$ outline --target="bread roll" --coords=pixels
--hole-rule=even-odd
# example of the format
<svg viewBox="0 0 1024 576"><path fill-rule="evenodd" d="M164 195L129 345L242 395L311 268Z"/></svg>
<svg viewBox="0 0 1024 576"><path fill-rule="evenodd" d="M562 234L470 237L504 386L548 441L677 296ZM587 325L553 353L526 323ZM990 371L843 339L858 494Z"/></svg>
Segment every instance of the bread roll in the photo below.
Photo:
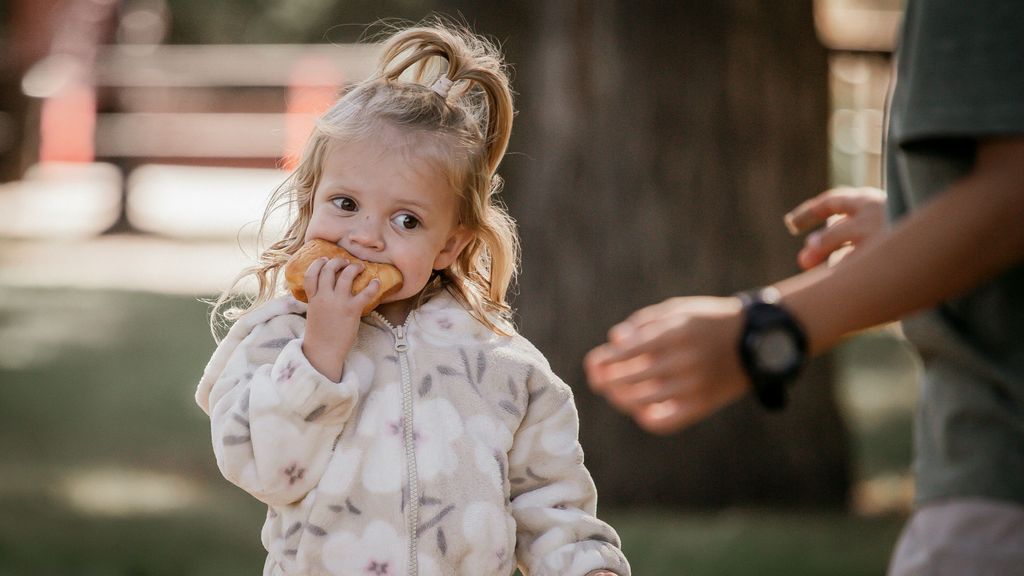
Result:
<svg viewBox="0 0 1024 576"><path fill-rule="evenodd" d="M383 298L401 289L403 282L402 274L397 268L389 264L365 261L357 258L336 244L320 239L313 239L300 248L285 265L285 280L287 286L295 298L303 302L308 301L304 286L304 276L311 263L320 257L346 259L353 264L360 263L364 265L364 269L353 281L353 296L361 291L375 278L380 281L380 288L373 300L362 311L363 316L367 315L380 304Z"/></svg>

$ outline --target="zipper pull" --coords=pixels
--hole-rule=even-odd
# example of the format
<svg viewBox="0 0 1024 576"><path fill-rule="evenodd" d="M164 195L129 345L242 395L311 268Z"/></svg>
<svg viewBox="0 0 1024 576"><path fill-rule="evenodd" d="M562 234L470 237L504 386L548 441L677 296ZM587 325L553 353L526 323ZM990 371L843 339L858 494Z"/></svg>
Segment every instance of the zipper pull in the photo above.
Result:
<svg viewBox="0 0 1024 576"><path fill-rule="evenodd" d="M408 344L406 340L405 333L405 326L398 326L395 330L395 350L400 353L405 352L408 348Z"/></svg>

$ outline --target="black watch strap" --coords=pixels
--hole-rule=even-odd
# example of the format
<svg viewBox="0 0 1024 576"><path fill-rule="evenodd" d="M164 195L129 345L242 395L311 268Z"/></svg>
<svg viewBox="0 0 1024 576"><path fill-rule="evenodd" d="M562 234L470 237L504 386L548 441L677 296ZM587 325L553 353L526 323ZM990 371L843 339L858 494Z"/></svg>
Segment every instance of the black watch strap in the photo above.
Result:
<svg viewBox="0 0 1024 576"><path fill-rule="evenodd" d="M789 385L799 374L803 366L807 351L807 342L804 330L796 319L783 307L779 304L779 292L773 286L737 294L743 304L744 321L738 346L739 357L750 380L755 397L764 408L771 411L783 410L787 402ZM779 371L768 371L759 366L752 342L754 335L768 329L782 329L789 335L796 350L798 361L791 366Z"/></svg>

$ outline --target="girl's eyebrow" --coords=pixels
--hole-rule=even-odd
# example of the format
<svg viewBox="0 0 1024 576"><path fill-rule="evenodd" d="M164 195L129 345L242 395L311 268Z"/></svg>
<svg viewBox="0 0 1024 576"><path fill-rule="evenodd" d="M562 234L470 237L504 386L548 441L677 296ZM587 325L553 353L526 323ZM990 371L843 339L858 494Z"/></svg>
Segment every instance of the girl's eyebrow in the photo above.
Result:
<svg viewBox="0 0 1024 576"><path fill-rule="evenodd" d="M397 203L404 206L410 206L424 212L430 212L430 206L418 200L410 198L405 198L403 199L399 199Z"/></svg>
<svg viewBox="0 0 1024 576"><path fill-rule="evenodd" d="M361 193L360 190L351 187L342 182L334 180L324 180L320 185L324 190L333 192L338 191L343 191L353 193Z"/></svg>

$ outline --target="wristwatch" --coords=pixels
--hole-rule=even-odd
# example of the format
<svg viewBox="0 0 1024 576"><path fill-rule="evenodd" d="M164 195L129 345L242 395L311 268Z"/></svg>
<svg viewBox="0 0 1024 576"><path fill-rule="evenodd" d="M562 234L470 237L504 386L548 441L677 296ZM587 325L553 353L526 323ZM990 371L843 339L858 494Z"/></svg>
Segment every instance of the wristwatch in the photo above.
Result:
<svg viewBox="0 0 1024 576"><path fill-rule="evenodd" d="M781 410L786 404L788 387L799 374L807 358L807 342L805 332L796 318L779 303L780 293L775 287L767 287L737 294L743 303L744 322L738 345L739 355L743 366L751 382L755 397L764 408L773 411Z"/></svg>

